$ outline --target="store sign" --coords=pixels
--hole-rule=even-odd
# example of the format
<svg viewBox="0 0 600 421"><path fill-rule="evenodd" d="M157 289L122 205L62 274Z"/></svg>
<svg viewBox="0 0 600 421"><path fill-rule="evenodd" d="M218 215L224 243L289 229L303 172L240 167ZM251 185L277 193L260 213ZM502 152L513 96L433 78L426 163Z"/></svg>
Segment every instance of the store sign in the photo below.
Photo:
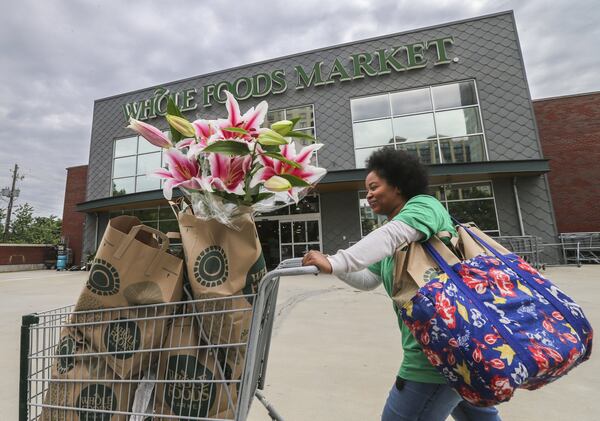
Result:
<svg viewBox="0 0 600 421"><path fill-rule="evenodd" d="M394 72L399 73L427 67L431 62L433 66L449 64L452 60L448 55L447 47L454 44L453 36L436 39L368 52L359 52L343 59L336 58L330 63L319 61L308 67L297 65L293 67L295 91L338 83L343 83L367 77L379 77ZM284 69L277 69L269 73L258 73L248 77L244 76L232 81L223 80L217 83L204 85L200 90L193 88L175 92L162 88L157 89L151 98L125 104L123 108L126 119L132 116L139 120L146 120L165 115L168 96L172 98L183 112L197 109L199 104L206 108L216 103L225 103L224 90L230 91L239 101L284 93L288 88L287 76Z"/></svg>

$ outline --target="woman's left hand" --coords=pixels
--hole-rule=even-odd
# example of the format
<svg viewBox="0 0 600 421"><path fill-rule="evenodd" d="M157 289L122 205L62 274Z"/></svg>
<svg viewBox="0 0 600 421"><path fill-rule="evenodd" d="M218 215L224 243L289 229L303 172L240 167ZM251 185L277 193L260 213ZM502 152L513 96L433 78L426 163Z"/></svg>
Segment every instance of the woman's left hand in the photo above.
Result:
<svg viewBox="0 0 600 421"><path fill-rule="evenodd" d="M309 250L304 256L302 262L303 266L308 266L312 265L317 266L321 273L332 274L332 268L330 263L326 256L322 253L318 251L314 250Z"/></svg>

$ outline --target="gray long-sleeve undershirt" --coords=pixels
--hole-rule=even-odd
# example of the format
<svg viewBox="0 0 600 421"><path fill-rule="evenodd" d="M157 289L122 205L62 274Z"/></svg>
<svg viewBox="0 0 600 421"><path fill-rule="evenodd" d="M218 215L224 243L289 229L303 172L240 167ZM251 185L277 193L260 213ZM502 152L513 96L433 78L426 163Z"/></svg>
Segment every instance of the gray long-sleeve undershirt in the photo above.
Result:
<svg viewBox="0 0 600 421"><path fill-rule="evenodd" d="M360 290L373 290L382 283L381 277L368 270L368 266L394 254L397 248L405 244L423 239L423 234L401 221L394 220L373 231L351 247L339 251L334 255L328 257L334 275L349 285Z"/></svg>

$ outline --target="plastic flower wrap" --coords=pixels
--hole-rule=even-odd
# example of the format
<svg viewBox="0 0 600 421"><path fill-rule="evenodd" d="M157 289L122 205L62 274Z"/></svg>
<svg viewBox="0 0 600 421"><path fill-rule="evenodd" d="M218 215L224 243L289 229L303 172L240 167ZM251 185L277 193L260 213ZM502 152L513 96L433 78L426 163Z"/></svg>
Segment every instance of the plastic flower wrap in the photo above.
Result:
<svg viewBox="0 0 600 421"><path fill-rule="evenodd" d="M157 169L154 174L163 179L163 192L166 199L171 201L174 187L182 190L192 206L195 216L202 219L215 219L224 224L235 227L232 222L239 214L249 212L267 212L299 201L326 173L325 169L311 165L312 158L322 144L314 143L315 139L308 135L293 129L300 118L275 122L270 128L261 128L269 106L263 101L242 115L237 102L231 93L226 92L227 119L188 121L181 113L173 101L169 99L166 116L171 132L170 139L155 127L131 118L129 127L155 146L165 148L164 155L166 168ZM310 139L313 143L299 148L290 138Z"/></svg>

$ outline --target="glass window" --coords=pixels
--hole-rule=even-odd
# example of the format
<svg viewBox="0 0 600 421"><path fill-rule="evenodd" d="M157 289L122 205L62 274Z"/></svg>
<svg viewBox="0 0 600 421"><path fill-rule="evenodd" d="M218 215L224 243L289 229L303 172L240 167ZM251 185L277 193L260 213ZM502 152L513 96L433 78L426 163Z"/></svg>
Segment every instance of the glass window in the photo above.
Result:
<svg viewBox="0 0 600 421"><path fill-rule="evenodd" d="M393 143L393 131L391 121L390 119L372 121L364 122L354 124L354 146L357 148L381 145Z"/></svg>
<svg viewBox="0 0 600 421"><path fill-rule="evenodd" d="M283 221L280 225L280 229L281 243L290 243L292 242L292 238L291 223L287 222L283 223Z"/></svg>
<svg viewBox="0 0 600 421"><path fill-rule="evenodd" d="M314 127L314 123L313 106L305 106L303 107L285 109L286 115L285 119L290 120L294 118L301 118L298 122L295 127L297 129L301 129L310 127Z"/></svg>
<svg viewBox="0 0 600 421"><path fill-rule="evenodd" d="M457 163L466 162L483 161L485 156L483 141L483 136L479 135L453 138L447 139L441 139L440 144L445 162L453 162Z"/></svg>
<svg viewBox="0 0 600 421"><path fill-rule="evenodd" d="M390 107L388 94L370 97L355 99L351 101L351 108L353 121L356 121L375 118L388 117L390 116Z"/></svg>
<svg viewBox="0 0 600 421"><path fill-rule="evenodd" d="M275 111L270 111L268 112L264 123L263 126L268 127L272 124L277 121L280 121L285 119L285 111L283 110L273 110Z"/></svg>
<svg viewBox="0 0 600 421"><path fill-rule="evenodd" d="M416 113L427 111L431 111L432 109L430 93L428 88L418 89L407 91L397 92L390 95L393 115Z"/></svg>
<svg viewBox="0 0 600 421"><path fill-rule="evenodd" d="M137 175L151 174L155 170L161 167L161 156L160 152L156 153L157 152L148 154L138 155L137 168Z"/></svg>
<svg viewBox="0 0 600 421"><path fill-rule="evenodd" d="M115 151L114 156L119 157L131 155L135 155L137 152L137 137L133 137L129 138L119 139L115 141Z"/></svg>
<svg viewBox="0 0 600 421"><path fill-rule="evenodd" d="M145 175L141 176L136 176L136 192L148 191L160 189L160 184L161 180L154 176L148 176Z"/></svg>
<svg viewBox="0 0 600 421"><path fill-rule="evenodd" d="M281 260L283 260L288 259L293 257L292 250L292 245L281 245Z"/></svg>
<svg viewBox="0 0 600 421"><path fill-rule="evenodd" d="M127 178L113 179L112 184L112 195L117 196L131 193L135 192L135 177L131 177Z"/></svg>
<svg viewBox="0 0 600 421"><path fill-rule="evenodd" d="M474 83L470 81L432 87L432 92L434 104L436 109L451 108L473 105L477 105L477 98Z"/></svg>
<svg viewBox="0 0 600 421"><path fill-rule="evenodd" d="M176 219L175 213L174 212L171 208L170 206L161 206L159 210L159 218L160 220L167 219Z"/></svg>
<svg viewBox="0 0 600 421"><path fill-rule="evenodd" d="M462 222L474 222L482 231L497 231L498 229L497 219L493 200L473 200L453 202L448 202L448 210L451 215Z"/></svg>
<svg viewBox="0 0 600 421"><path fill-rule="evenodd" d="M425 164L436 164L440 162L439 157L439 152L437 146L437 141L434 139L426 141L418 142L413 142L402 144L396 144L397 148L405 151L419 159Z"/></svg>
<svg viewBox="0 0 600 421"><path fill-rule="evenodd" d="M423 140L427 139L436 138L436 134L433 116L433 114L429 114L411 115L412 116L398 117L393 119L394 140L398 143L409 141Z"/></svg>
<svg viewBox="0 0 600 421"><path fill-rule="evenodd" d="M122 177L131 176L135 175L136 156L132 156L130 157L118 158L114 160L113 177L116 178Z"/></svg>
<svg viewBox="0 0 600 421"><path fill-rule="evenodd" d="M490 182L478 182L474 183L470 183L434 186L430 186L430 193L435 195L447 208L450 214L462 222L473 222L484 231L491 234L499 235L498 221L495 206L495 201L492 186Z"/></svg>
<svg viewBox="0 0 600 421"><path fill-rule="evenodd" d="M355 163L357 168L364 168L364 160L373 151L373 147L393 144L394 148L405 150L417 157L425 164L473 162L486 160L485 142L474 80L451 84L422 88L351 100L351 106L353 114L353 136L355 151ZM386 100L391 103L391 111L386 104ZM433 94L434 99L432 104L431 98Z"/></svg>
<svg viewBox="0 0 600 421"><path fill-rule="evenodd" d="M159 223L159 230L165 233L172 232L179 232L179 226L177 221L175 220L160 220Z"/></svg>
<svg viewBox="0 0 600 421"><path fill-rule="evenodd" d="M158 207L154 207L156 208L139 209L135 209L133 213L134 216L138 218L143 222L157 220L158 218Z"/></svg>
<svg viewBox="0 0 600 421"><path fill-rule="evenodd" d="M303 257L307 250L307 246L306 244L303 244L299 245L294 245L294 257L296 258Z"/></svg>
<svg viewBox="0 0 600 421"><path fill-rule="evenodd" d="M356 168L365 168L366 166L366 161L372 153L381 148L368 148L364 149L356 149L355 152L355 162Z"/></svg>
<svg viewBox="0 0 600 421"><path fill-rule="evenodd" d="M293 239L294 243L301 242L306 242L306 226L305 222L301 221L302 222L293 222Z"/></svg>
<svg viewBox="0 0 600 421"><path fill-rule="evenodd" d="M152 144L142 137L139 137L138 154L141 154L155 152L160 152L162 148L156 146ZM168 136L170 137L170 133Z"/></svg>
<svg viewBox="0 0 600 421"><path fill-rule="evenodd" d="M304 198L296 205L290 205L290 214L315 213L319 213L319 201L318 196L309 195Z"/></svg>
<svg viewBox="0 0 600 421"><path fill-rule="evenodd" d="M308 221L306 222L307 230L306 228L307 234L307 241L310 242L319 242L320 240L319 229L319 225L318 221Z"/></svg>
<svg viewBox="0 0 600 421"><path fill-rule="evenodd" d="M446 137L450 137L461 136L478 133L481 133L481 126L477 108L470 108L440 112L435 115L438 134L439 138Z"/></svg>

